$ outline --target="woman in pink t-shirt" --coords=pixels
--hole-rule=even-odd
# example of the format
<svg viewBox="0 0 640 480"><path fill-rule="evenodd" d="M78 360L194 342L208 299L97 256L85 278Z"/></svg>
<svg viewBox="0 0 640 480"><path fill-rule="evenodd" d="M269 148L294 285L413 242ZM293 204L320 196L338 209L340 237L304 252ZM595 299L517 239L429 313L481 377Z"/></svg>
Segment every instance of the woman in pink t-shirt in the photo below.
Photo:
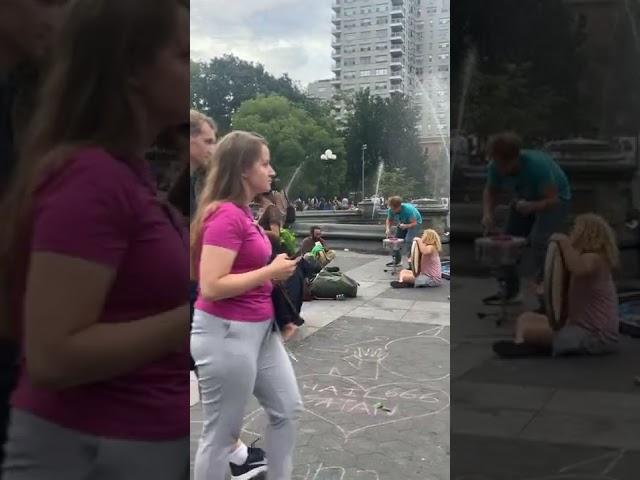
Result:
<svg viewBox="0 0 640 480"><path fill-rule="evenodd" d="M143 154L160 132L188 120L184 102L189 94L189 10L185 0L80 0L70 3L60 37L55 42L40 101L24 144L13 189L6 197L2 216L15 233L0 245L0 256L12 262L10 311L23 347L18 384L14 392L2 480L66 479L172 480L188 478L189 419L188 340L189 323L188 272L188 234L184 220L158 199L153 176Z"/></svg>
<svg viewBox="0 0 640 480"><path fill-rule="evenodd" d="M601 216L594 214L582 214L576 218L574 227L570 235L554 234L550 239L558 243L567 269L571 277L567 301L568 315L566 324L557 331L553 330L548 318L544 315L531 312L523 313L517 320L515 340L497 342L493 347L498 356L511 357L536 355L593 354L613 353L617 350L619 333L618 298L611 270L619 265L619 253L614 232Z"/></svg>
<svg viewBox="0 0 640 480"><path fill-rule="evenodd" d="M412 270L402 270L399 274L399 281L391 282L392 287L397 288L414 287L437 287L442 285L442 269L440 255L442 248L440 237L436 231L432 229L428 229L423 232L422 238L414 240L421 253L421 260L418 275L414 275Z"/></svg>
<svg viewBox="0 0 640 480"><path fill-rule="evenodd" d="M259 194L270 191L272 179L275 173L270 164L270 154L265 140L256 134L238 131L226 135L217 146L191 229L192 278L199 283L191 336L191 351L197 368L204 421L194 467L195 480L223 480L230 461L233 477L244 478L243 467L232 460L239 453L237 443L242 427L245 410L253 393L259 401L269 417L266 436L266 449L270 479L287 480L291 478L297 421L302 405L294 372L282 342L294 333L296 327L291 324L281 334L276 330L271 296L273 280L285 280L295 272L297 260L289 260L283 253L269 264L272 252L271 244L264 231L254 220L248 204ZM254 475L268 468L263 464L251 471Z"/></svg>

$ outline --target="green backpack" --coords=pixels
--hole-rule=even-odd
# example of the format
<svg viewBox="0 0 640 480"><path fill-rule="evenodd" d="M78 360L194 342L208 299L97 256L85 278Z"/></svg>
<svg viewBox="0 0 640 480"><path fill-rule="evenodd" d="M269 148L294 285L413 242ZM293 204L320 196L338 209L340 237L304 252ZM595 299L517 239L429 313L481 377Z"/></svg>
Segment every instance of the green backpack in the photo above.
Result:
<svg viewBox="0 0 640 480"><path fill-rule="evenodd" d="M340 272L329 272L323 269L316 277L311 284L311 293L313 297L320 299L332 299L341 296L353 298L357 297L358 284L355 280Z"/></svg>

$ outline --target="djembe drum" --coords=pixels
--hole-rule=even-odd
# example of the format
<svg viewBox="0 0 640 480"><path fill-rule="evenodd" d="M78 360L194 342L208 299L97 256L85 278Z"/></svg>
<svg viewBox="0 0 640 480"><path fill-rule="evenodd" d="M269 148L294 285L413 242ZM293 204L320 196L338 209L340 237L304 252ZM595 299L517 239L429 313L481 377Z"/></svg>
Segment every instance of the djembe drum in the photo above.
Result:
<svg viewBox="0 0 640 480"><path fill-rule="evenodd" d="M568 317L567 300L570 278L560 247L557 242L551 241L548 246L544 268L544 300L546 313L549 319L551 327L555 330L560 329L565 324Z"/></svg>
<svg viewBox="0 0 640 480"><path fill-rule="evenodd" d="M401 250L404 243L404 239L392 237L383 239L383 247L391 251L394 261L398 263L396 265L395 263L391 269L385 269L385 273L391 271L394 276L402 269L401 256Z"/></svg>
<svg viewBox="0 0 640 480"><path fill-rule="evenodd" d="M503 321L507 319L507 286L501 270L505 267L516 266L520 261L523 255L527 242L526 238L507 235L496 235L494 236L483 237L475 239L475 255L477 260L483 265L489 268L497 279L499 284L500 306L500 312L493 315L497 317L496 324L501 325ZM490 315L484 313L478 313L478 318L484 318Z"/></svg>

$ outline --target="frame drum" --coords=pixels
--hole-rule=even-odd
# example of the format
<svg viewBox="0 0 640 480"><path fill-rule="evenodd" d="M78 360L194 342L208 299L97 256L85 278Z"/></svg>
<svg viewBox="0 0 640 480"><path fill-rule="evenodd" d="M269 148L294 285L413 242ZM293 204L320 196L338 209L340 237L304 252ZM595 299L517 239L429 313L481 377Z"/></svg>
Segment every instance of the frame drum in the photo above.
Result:
<svg viewBox="0 0 640 480"><path fill-rule="evenodd" d="M476 259L483 264L492 267L499 267L517 265L522 257L527 242L525 238L506 235L498 235L489 237L483 237L475 239L475 249Z"/></svg>
<svg viewBox="0 0 640 480"><path fill-rule="evenodd" d="M420 251L418 244L419 239L415 239L411 247L411 266L414 276L417 277L420 271L420 267L422 259L422 254Z"/></svg>
<svg viewBox="0 0 640 480"><path fill-rule="evenodd" d="M560 329L566 322L568 315L568 301L567 301L570 278L570 274L566 268L565 262L560 248L556 241L551 241L549 244L545 261L544 272L544 293L545 309L551 325L554 330Z"/></svg>

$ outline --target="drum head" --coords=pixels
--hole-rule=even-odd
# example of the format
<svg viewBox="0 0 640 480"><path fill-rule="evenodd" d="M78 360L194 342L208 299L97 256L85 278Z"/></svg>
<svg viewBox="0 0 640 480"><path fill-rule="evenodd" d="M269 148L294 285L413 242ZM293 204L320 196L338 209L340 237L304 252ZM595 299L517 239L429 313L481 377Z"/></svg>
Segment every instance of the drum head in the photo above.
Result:
<svg viewBox="0 0 640 480"><path fill-rule="evenodd" d="M557 330L563 326L567 319L568 294L570 275L567 269L559 246L556 242L552 241L549 245L546 256L544 274L544 292L546 312L553 328Z"/></svg>
<svg viewBox="0 0 640 480"><path fill-rule="evenodd" d="M411 248L411 264L412 270L414 275L417 276L419 273L422 257L422 253L421 253L418 245L418 241L414 241Z"/></svg>

